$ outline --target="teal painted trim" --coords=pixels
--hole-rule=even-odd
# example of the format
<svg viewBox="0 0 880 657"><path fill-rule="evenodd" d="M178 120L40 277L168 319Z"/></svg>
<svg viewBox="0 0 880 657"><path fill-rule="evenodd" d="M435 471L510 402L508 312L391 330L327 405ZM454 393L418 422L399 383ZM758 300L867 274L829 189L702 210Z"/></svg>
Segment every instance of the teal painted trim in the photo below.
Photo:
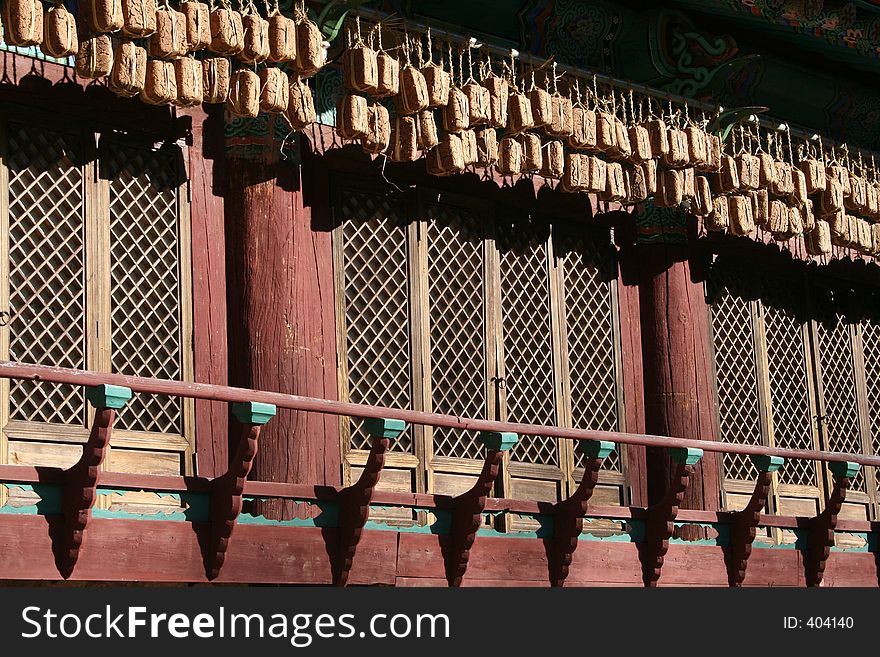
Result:
<svg viewBox="0 0 880 657"><path fill-rule="evenodd" d="M513 432L480 432L478 439L487 449L497 451L507 451L513 448L518 441L518 435Z"/></svg>
<svg viewBox="0 0 880 657"><path fill-rule="evenodd" d="M610 534L606 536L601 536L590 533L583 533L579 535L578 540L587 541L612 542L618 542L635 543L642 542L635 539L631 533L627 532L622 532L618 534Z"/></svg>
<svg viewBox="0 0 880 657"><path fill-rule="evenodd" d="M696 465L703 456L703 450L696 448L673 448L670 450L671 458L675 463L687 465Z"/></svg>
<svg viewBox="0 0 880 657"><path fill-rule="evenodd" d="M181 501L181 494L168 492L167 494L159 491L146 491L142 489L138 491L136 491L129 489L119 489L98 487L95 493L99 496L119 495L123 496L134 492L147 493L152 493L156 495L161 499L166 500L173 500L179 502Z"/></svg>
<svg viewBox="0 0 880 657"><path fill-rule="evenodd" d="M785 461L784 457L765 455L751 455L751 460L753 464L759 471L772 473L777 471L784 465Z"/></svg>
<svg viewBox="0 0 880 657"><path fill-rule="evenodd" d="M255 515L245 512L240 514L237 522L244 524L284 526L314 526L326 528L335 528L339 526L338 503L329 501L299 500L292 500L297 504L306 504L311 507L316 507L320 510L320 514L314 518L306 519L295 518L290 520L282 521L268 519L261 515ZM253 497L245 496L243 502L251 502L262 499L270 499L262 497Z"/></svg>
<svg viewBox="0 0 880 657"><path fill-rule="evenodd" d="M364 430L373 437L395 439L405 430L407 426L405 421L396 419L372 418L367 418L364 422Z"/></svg>
<svg viewBox="0 0 880 657"><path fill-rule="evenodd" d="M527 538L532 539L543 538L540 533L535 531L527 532L515 532L503 533L491 528L482 528L477 530L477 536L486 537L498 537L518 539Z"/></svg>
<svg viewBox="0 0 880 657"><path fill-rule="evenodd" d="M131 398L133 394L131 389L126 387L107 384L103 384L96 386L91 386L86 388L86 398L93 407L97 409L112 409L117 410L122 409Z"/></svg>
<svg viewBox="0 0 880 657"><path fill-rule="evenodd" d="M5 506L0 507L0 514L33 515L49 516L62 514L62 498L63 490L62 486L53 484L30 484L4 483L4 487L9 491L16 489L26 492L34 492L41 498L32 504L25 506L10 506L8 500Z"/></svg>
<svg viewBox="0 0 880 657"><path fill-rule="evenodd" d="M580 440L578 443L578 449L586 458L605 459L616 449L616 444L610 441L592 440Z"/></svg>
<svg viewBox="0 0 880 657"><path fill-rule="evenodd" d="M93 508L92 513L93 517L109 519L131 519L149 521L192 522L192 519L188 517L186 511L178 511L170 513L157 512L153 513L138 513L122 510L113 510Z"/></svg>
<svg viewBox="0 0 880 657"><path fill-rule="evenodd" d="M232 404L232 410L233 414L240 423L254 425L264 425L276 415L277 411L276 405L257 402L240 402Z"/></svg>
<svg viewBox="0 0 880 657"><path fill-rule="evenodd" d="M836 478L845 478L843 477L854 478L861 468L860 464L852 462L830 462L829 468Z"/></svg>
<svg viewBox="0 0 880 657"><path fill-rule="evenodd" d="M697 526L708 529L713 529L719 534L715 537L693 541L677 538L670 538L670 544L697 545L710 545L714 546L725 547L730 544L730 539L729 528L726 524L720 523L704 523L682 522L675 522L674 527L693 526Z"/></svg>
<svg viewBox="0 0 880 657"><path fill-rule="evenodd" d="M835 532L835 536L849 536L858 537L865 541L863 546L845 547L832 546L830 550L834 552L857 553L871 553L873 552L871 543L868 532Z"/></svg>

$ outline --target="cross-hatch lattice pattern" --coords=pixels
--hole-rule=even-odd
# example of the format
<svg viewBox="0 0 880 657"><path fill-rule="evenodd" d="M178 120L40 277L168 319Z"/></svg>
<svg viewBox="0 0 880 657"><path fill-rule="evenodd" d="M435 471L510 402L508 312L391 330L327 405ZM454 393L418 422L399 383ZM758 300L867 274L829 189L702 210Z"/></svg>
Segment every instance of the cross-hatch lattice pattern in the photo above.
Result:
<svg viewBox="0 0 880 657"><path fill-rule="evenodd" d="M481 418L486 414L485 382L486 360L484 315L484 256L480 217L476 212L445 206L429 204L427 208L428 274L430 309L431 396L434 412ZM482 450L472 433L436 427L433 432L433 452L438 456L469 458L480 458Z"/></svg>
<svg viewBox="0 0 880 657"><path fill-rule="evenodd" d="M620 428L615 361L614 313L610 283L612 264L612 255L608 244L603 244L596 238L563 235L555 237L564 280L571 413L573 427L596 430L616 431ZM617 450L603 461L603 469L620 472L623 464ZM583 457L578 450L576 458L578 464L583 464Z"/></svg>
<svg viewBox="0 0 880 657"><path fill-rule="evenodd" d="M83 170L71 163L72 140L62 135L11 123L8 137L9 197L10 357L18 361L77 368L85 367L84 310L85 306ZM81 386L25 382L11 382L11 418L24 420L82 425L85 421L85 402Z"/></svg>
<svg viewBox="0 0 880 657"><path fill-rule="evenodd" d="M824 423L827 431L827 448L833 451L861 453L862 449L860 430L858 404L856 395L852 343L849 325L841 315L837 315L835 322L819 322L818 335L826 418ZM853 490L866 491L864 470L860 470L853 482Z"/></svg>
<svg viewBox="0 0 880 657"><path fill-rule="evenodd" d="M812 411L808 385L808 366L804 350L803 323L785 306L764 304L764 315L774 439L776 446L786 448L813 449L812 428ZM784 483L811 486L817 486L815 462L799 459L788 459L780 472L780 482Z"/></svg>
<svg viewBox="0 0 880 657"><path fill-rule="evenodd" d="M735 294L735 284L733 291L724 286L712 293L711 314L719 421L722 440L735 443L761 444L761 429L758 390L758 378L754 344L754 333L749 300ZM724 469L725 477L736 480L753 480L756 476L756 471L749 458L743 455L724 454Z"/></svg>
<svg viewBox="0 0 880 657"><path fill-rule="evenodd" d="M407 243L404 208L400 202L380 195L367 193L354 189L342 189L339 218L343 223L343 262L349 398L353 402L411 409L412 398L410 366L409 291L407 271ZM370 449L370 439L360 428L360 422L351 421L351 449ZM413 449L412 429L408 428L392 445L392 450L412 453Z"/></svg>
<svg viewBox="0 0 880 657"><path fill-rule="evenodd" d="M880 321L869 319L862 323L862 339L866 373L868 401L871 424L872 445L874 454L880 455ZM880 490L880 477L875 477L878 490ZM875 471L878 475L880 471Z"/></svg>
<svg viewBox="0 0 880 657"><path fill-rule="evenodd" d="M501 251L501 282L507 412L510 422L556 425L553 357L546 238L526 226L498 222L498 244ZM511 452L512 460L538 464L559 465L557 442L553 437L523 437Z"/></svg>
<svg viewBox="0 0 880 657"><path fill-rule="evenodd" d="M163 171L173 170L174 163L168 155L142 150L115 148L101 162L110 175L111 303L112 341L111 363L114 372L168 379L181 379L181 344L179 228L176 189L164 180ZM183 430L181 399L158 395L136 395L119 414L118 426L124 429L181 434Z"/></svg>

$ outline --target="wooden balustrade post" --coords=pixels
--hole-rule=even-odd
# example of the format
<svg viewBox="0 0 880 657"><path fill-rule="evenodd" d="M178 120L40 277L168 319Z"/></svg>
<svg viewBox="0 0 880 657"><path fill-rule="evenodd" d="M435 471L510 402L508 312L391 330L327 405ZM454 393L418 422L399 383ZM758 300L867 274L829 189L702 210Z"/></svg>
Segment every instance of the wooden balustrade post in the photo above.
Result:
<svg viewBox="0 0 880 657"><path fill-rule="evenodd" d="M654 240L621 248L621 260L624 273L638 280L643 362L646 433L650 434L702 440L716 440L711 353L708 326L708 312L703 285L699 278L699 259L688 245L684 218L677 219L666 211L654 218ZM720 501L718 462L714 453L709 453L696 468L681 504L684 509L718 510ZM646 473L649 504L658 504L677 480L677 465L671 460L669 450L648 447ZM695 527L682 530L682 538L695 539L700 537L700 529ZM669 221L678 223L670 229Z"/></svg>
<svg viewBox="0 0 880 657"><path fill-rule="evenodd" d="M326 189L313 192L318 208L306 198L301 172L315 168L277 160L278 142L265 144L259 156L245 157L237 150L227 153L225 214L227 261L230 373L231 385L292 394L332 399L337 398L334 293L330 232L322 222L330 222L324 209ZM285 410L262 432L260 450L254 462L252 477L261 481L336 485L341 482L338 419L324 415ZM293 500L257 501L255 510L271 519L288 519L297 513Z"/></svg>

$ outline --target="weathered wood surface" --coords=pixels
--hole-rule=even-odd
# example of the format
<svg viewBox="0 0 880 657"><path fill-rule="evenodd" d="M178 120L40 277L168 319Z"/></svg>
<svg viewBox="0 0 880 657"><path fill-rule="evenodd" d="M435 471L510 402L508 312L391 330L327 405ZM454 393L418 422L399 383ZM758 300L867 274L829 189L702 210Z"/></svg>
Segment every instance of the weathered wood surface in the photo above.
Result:
<svg viewBox="0 0 880 657"><path fill-rule="evenodd" d="M714 399L706 304L701 284L693 279L687 251L683 246L671 244L644 244L631 248L626 257L638 259L640 275L640 296L642 355L644 367L646 432L698 440L717 440L715 424L713 420ZM720 504L717 459L708 453L702 463L695 468L695 473L682 502L682 508L717 510ZM648 447L647 452L648 502L655 503L662 499L675 477L675 467L666 451Z"/></svg>
<svg viewBox="0 0 880 657"><path fill-rule="evenodd" d="M245 387L334 399L337 393L332 264L330 233L312 230L312 211L305 203L298 168L284 164L237 160L227 163L226 229L228 300L230 311L230 350L232 382ZM337 422L332 418L310 413L282 411L264 432L254 466L254 477L261 480L296 483L335 483L339 478ZM275 519L288 518L295 512L292 504L281 500L259 502L259 511Z"/></svg>
<svg viewBox="0 0 880 657"><path fill-rule="evenodd" d="M93 518L71 581L207 582L199 541L209 537L210 524L161 521ZM340 540L336 529L238 524L217 583L271 583L332 584L331 559ZM364 530L350 574L348 584L418 585L447 586L441 543L449 539L444 536ZM547 547L542 539L478 537L471 548L469 567L461 585L549 586ZM0 577L9 580L61 580L53 555L50 536L57 536L64 526L61 516L0 516ZM572 560L566 586L642 586L642 569L636 543L582 541ZM664 562L662 586L727 586L727 571L723 551L719 546L670 544ZM753 549L744 586L805 586L804 562L798 549ZM878 586L878 572L873 553L832 552L827 561L824 586Z"/></svg>

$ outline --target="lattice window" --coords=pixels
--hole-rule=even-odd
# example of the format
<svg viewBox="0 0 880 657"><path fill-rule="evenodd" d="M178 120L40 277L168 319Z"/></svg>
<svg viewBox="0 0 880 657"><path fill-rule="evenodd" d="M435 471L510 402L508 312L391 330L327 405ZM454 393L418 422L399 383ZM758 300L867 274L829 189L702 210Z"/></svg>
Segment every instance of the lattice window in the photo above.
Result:
<svg viewBox="0 0 880 657"><path fill-rule="evenodd" d="M431 398L434 412L481 418L486 414L485 376L486 372L484 289L484 250L479 213L444 205L429 204L426 209L429 223L427 232L428 250L428 283L430 308ZM436 456L479 458L483 452L473 433L435 427L433 434L433 451Z"/></svg>
<svg viewBox="0 0 880 657"><path fill-rule="evenodd" d="M815 412L811 406L808 379L809 373L803 339L803 323L784 304L778 307L766 305L764 311L771 403L775 444L782 448L813 449L812 420ZM784 483L811 486L817 486L815 462L799 459L788 459L780 472L780 481Z"/></svg>
<svg viewBox="0 0 880 657"><path fill-rule="evenodd" d="M555 235L555 249L563 272L572 425L577 428L611 431L620 431L615 347L614 312L610 281L614 277L613 256L608 241L603 242L593 237L566 235ZM623 469L619 451L615 450L603 463L603 468L618 472ZM575 462L582 464L583 458L578 450Z"/></svg>
<svg viewBox="0 0 880 657"><path fill-rule="evenodd" d="M515 422L555 425L556 419L549 271L547 260L547 237L539 227L507 222L499 222L497 243L501 253L501 285L506 395L508 420ZM559 461L557 442L553 437L523 437L511 452L511 459L528 463L558 465Z"/></svg>
<svg viewBox="0 0 880 657"><path fill-rule="evenodd" d="M871 423L872 446L874 454L880 455L880 321L869 319L862 323L862 340L865 364L865 376L867 383L867 390L868 404ZM880 477L875 477L878 490L880 490Z"/></svg>
<svg viewBox="0 0 880 657"><path fill-rule="evenodd" d="M838 315L831 320L819 323L818 332L825 412L826 442L829 450L853 453L861 453L862 449L857 396L855 385L855 375L850 327L842 315ZM862 468L853 482L853 490L866 491L864 472Z"/></svg>
<svg viewBox="0 0 880 657"><path fill-rule="evenodd" d="M71 137L18 124L9 124L7 145L9 173L9 217L10 357L18 361L77 368L84 368L86 361L85 312L85 255L83 170L77 164L81 144ZM82 389L78 386L11 382L11 419L78 425L85 423L85 404Z"/></svg>
<svg viewBox="0 0 880 657"><path fill-rule="evenodd" d="M405 207L401 203L385 196L345 188L342 192L338 218L343 222L343 263L349 399L353 402L404 408L412 408L411 360ZM369 437L352 422L350 446L354 449L370 449ZM413 452L412 429L408 428L392 446L392 450Z"/></svg>
<svg viewBox="0 0 880 657"><path fill-rule="evenodd" d="M751 303L741 295L741 283L733 276L726 276L723 281L713 280L710 287L711 313L720 435L723 441L748 444L760 444L762 440L758 391L758 379ZM756 477L756 471L749 458L742 455L725 454L723 464L725 477L737 480L751 480Z"/></svg>
<svg viewBox="0 0 880 657"><path fill-rule="evenodd" d="M111 285L111 359L113 371L127 374L180 380L182 369L181 354L180 273L176 161L170 154L124 148L114 148L103 162L109 175L110 207ZM180 434L183 430L181 398L156 395L136 395L119 414L119 428Z"/></svg>

